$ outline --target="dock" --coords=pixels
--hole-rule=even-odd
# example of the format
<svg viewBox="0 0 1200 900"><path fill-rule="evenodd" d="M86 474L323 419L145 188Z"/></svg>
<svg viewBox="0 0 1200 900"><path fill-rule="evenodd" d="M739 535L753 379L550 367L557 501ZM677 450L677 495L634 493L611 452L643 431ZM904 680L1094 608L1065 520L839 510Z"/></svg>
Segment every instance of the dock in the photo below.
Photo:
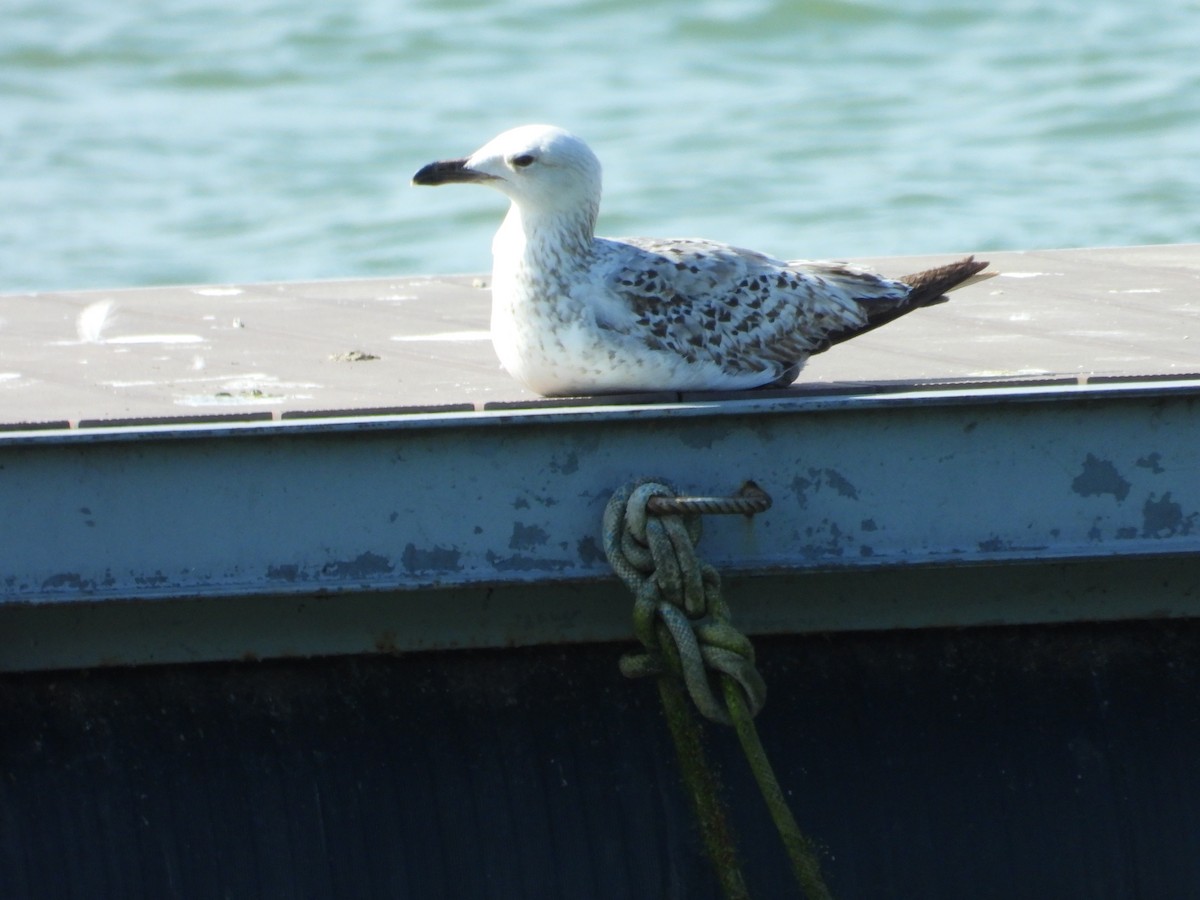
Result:
<svg viewBox="0 0 1200 900"><path fill-rule="evenodd" d="M489 347L489 278L479 275L246 285L213 285L31 295L0 294L0 398L0 425L9 430L175 424L378 416L713 401L713 395L649 395L545 400L525 390L503 372ZM1135 378L1186 378L1200 371L1196 329L1196 245L986 254L995 277L955 295L957 301L923 312L813 358L791 389L755 392L755 399L797 399L814 394L1025 384L1083 384ZM855 260L885 274L898 275L945 262L953 253L925 257Z"/></svg>
<svg viewBox="0 0 1200 900"><path fill-rule="evenodd" d="M0 295L0 692L8 720L0 746L0 896L718 896L677 786L652 687L620 678L615 660L632 641L632 599L606 562L600 526L606 501L623 483L654 476L689 494L729 494L751 479L774 500L765 514L706 518L700 553L721 572L736 624L753 638L770 691L760 724L805 828L818 837L835 897L1200 896L1200 712L1200 245L983 253L994 275L933 306L814 358L791 388L738 393L670 393L547 399L529 393L500 369L488 339L489 278L478 275ZM786 865L764 837L753 791L731 775L748 865L771 897ZM893 276L955 257L939 256L853 260ZM736 769L731 748L720 745L721 769Z"/></svg>

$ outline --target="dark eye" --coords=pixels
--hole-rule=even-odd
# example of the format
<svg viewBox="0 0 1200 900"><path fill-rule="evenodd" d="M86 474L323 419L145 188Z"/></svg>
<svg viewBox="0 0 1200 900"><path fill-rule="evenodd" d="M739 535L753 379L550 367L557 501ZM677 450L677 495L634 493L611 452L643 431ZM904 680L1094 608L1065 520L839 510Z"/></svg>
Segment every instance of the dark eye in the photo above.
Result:
<svg viewBox="0 0 1200 900"><path fill-rule="evenodd" d="M529 167L535 160L535 156L529 154L525 154L512 158L511 163L514 167L521 168Z"/></svg>

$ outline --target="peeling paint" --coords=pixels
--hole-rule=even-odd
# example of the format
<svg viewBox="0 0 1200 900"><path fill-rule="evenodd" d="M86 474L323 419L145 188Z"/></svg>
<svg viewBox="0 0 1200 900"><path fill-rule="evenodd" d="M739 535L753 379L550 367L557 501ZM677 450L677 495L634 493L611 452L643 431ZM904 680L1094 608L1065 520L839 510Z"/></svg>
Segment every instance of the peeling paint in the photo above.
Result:
<svg viewBox="0 0 1200 900"><path fill-rule="evenodd" d="M977 543L978 552L984 553L1005 552L1040 552L1046 549L1045 545L1028 545L1018 544L998 536L994 536Z"/></svg>
<svg viewBox="0 0 1200 900"><path fill-rule="evenodd" d="M846 477L836 470L831 468L809 468L807 472L808 478L797 475L792 481L791 487L801 508L807 508L808 497L812 494L819 493L822 488L826 486L832 488L839 496L849 499L858 500L859 496L857 488Z"/></svg>
<svg viewBox="0 0 1200 900"><path fill-rule="evenodd" d="M520 522L514 522L512 534L508 545L509 549L518 550L532 550L545 544L549 539L548 533L537 525L526 525Z"/></svg>
<svg viewBox="0 0 1200 900"><path fill-rule="evenodd" d="M270 564L267 569L267 578L271 580L284 581L291 583L297 581L300 577L300 566L293 564L284 564L276 566Z"/></svg>
<svg viewBox="0 0 1200 900"><path fill-rule="evenodd" d="M392 572L394 567L386 557L368 551L361 554L352 560L334 561L325 564L322 568L322 575L338 578L355 579L361 579Z"/></svg>
<svg viewBox="0 0 1200 900"><path fill-rule="evenodd" d="M1082 465L1082 472L1072 480L1071 489L1080 496L1095 496L1109 494L1119 501L1123 501L1128 496L1131 486L1130 482L1121 476L1116 467L1111 461L1099 459L1095 455L1088 453Z"/></svg>
<svg viewBox="0 0 1200 900"><path fill-rule="evenodd" d="M566 475L574 474L579 468L579 462L578 455L573 451L566 454L562 461L559 461L558 457L552 457L548 464L549 470L555 474Z"/></svg>
<svg viewBox="0 0 1200 900"><path fill-rule="evenodd" d="M726 427L705 427L683 430L679 435L680 442L693 449L711 449L713 443L726 439L733 429Z"/></svg>
<svg viewBox="0 0 1200 900"><path fill-rule="evenodd" d="M531 509L533 502L542 507L551 507L557 505L558 500L549 496L543 496L532 495L517 497L512 504L514 509Z"/></svg>
<svg viewBox="0 0 1200 900"><path fill-rule="evenodd" d="M1165 471L1161 464L1161 454L1157 452L1153 452L1143 457L1140 457L1136 462L1137 467L1149 469L1154 474L1160 474Z"/></svg>
<svg viewBox="0 0 1200 900"><path fill-rule="evenodd" d="M813 485L813 482L797 474L792 480L791 485L791 489L796 498L798 506L802 509L807 509L808 491Z"/></svg>
<svg viewBox="0 0 1200 900"><path fill-rule="evenodd" d="M517 554L507 557L501 557L493 552L488 550L485 559L496 571L560 571L571 566L570 561L559 559L535 558Z"/></svg>
<svg viewBox="0 0 1200 900"><path fill-rule="evenodd" d="M1143 507L1143 524L1142 537L1164 538L1176 535L1188 535L1192 533L1198 513L1194 512L1184 517L1181 505L1171 500L1171 492L1163 492L1161 499L1155 500L1155 494L1151 493Z"/></svg>
<svg viewBox="0 0 1200 900"><path fill-rule="evenodd" d="M594 537L589 535L579 540L576 547L578 555L582 563L586 566L590 566L601 560L606 560L605 553L597 543Z"/></svg>
<svg viewBox="0 0 1200 900"><path fill-rule="evenodd" d="M825 519L818 526L804 528L804 537L811 542L801 546L800 551L803 556L808 559L821 558L839 558L844 556L850 540L848 535L844 534L836 522ZM818 540L824 535L828 536L826 540Z"/></svg>
<svg viewBox="0 0 1200 900"><path fill-rule="evenodd" d="M91 590L95 587L92 581L83 579L78 573L60 573L44 579L41 589L46 590L69 588L79 591Z"/></svg>
<svg viewBox="0 0 1200 900"><path fill-rule="evenodd" d="M859 499L857 488L847 479L840 473L833 469L823 469L826 480L830 487L834 488L840 496L855 500Z"/></svg>
<svg viewBox="0 0 1200 900"><path fill-rule="evenodd" d="M436 571L441 572L462 570L461 553L456 547L446 547L436 546L426 549L419 549L412 543L407 543L401 557L402 564L407 572L412 573L422 571Z"/></svg>

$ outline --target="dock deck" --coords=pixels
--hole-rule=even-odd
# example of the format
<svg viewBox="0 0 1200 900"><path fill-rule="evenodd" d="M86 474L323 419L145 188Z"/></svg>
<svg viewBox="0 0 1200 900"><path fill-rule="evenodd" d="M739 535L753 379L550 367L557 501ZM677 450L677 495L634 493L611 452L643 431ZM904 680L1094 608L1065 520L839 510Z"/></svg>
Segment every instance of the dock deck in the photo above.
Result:
<svg viewBox="0 0 1200 900"><path fill-rule="evenodd" d="M501 370L487 339L490 293L483 275L250 285L178 287L31 295L0 295L0 427L17 428L211 421L213 417L272 419L676 402L713 399L712 395L661 394L546 401L525 390ZM1085 384L1105 380L1154 377L1185 378L1200 372L1200 244L1171 246L986 254L995 277L954 293L953 302L920 312L813 358L795 386L753 395L784 398L843 390L986 386L1007 383ZM948 260L942 256L857 260L886 274L899 275Z"/></svg>

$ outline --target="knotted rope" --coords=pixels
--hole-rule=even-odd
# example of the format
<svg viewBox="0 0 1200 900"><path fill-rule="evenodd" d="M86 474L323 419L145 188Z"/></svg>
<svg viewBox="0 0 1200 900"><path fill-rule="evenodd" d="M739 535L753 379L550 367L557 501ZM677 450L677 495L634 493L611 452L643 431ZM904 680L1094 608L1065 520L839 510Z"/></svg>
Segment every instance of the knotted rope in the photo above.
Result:
<svg viewBox="0 0 1200 900"><path fill-rule="evenodd" d="M717 570L697 557L694 548L701 535L700 512L753 514L770 506L770 498L750 481L736 498L680 498L668 484L646 480L627 485L615 492L604 511L603 540L610 566L635 595L634 630L644 649L621 657L620 669L628 678L655 675L684 776L695 805L701 831L727 897L748 897L713 774L703 755L700 730L689 711L680 683L704 718L735 728L804 894L814 898L829 898L814 848L796 825L759 739L753 720L765 702L765 685L757 670L751 641L732 626Z"/></svg>
<svg viewBox="0 0 1200 900"><path fill-rule="evenodd" d="M646 651L623 656L619 667L628 678L662 674L666 671L658 631L659 621L666 627L681 663L683 680L694 703L706 718L725 725L734 724L725 706L716 696L707 670L727 675L739 684L752 715L756 715L765 701L765 685L754 664L754 652L750 641L730 624L729 610L721 595L719 573L695 555L695 546L702 532L699 514L647 515L647 505L654 498L674 498L674 492L666 485L649 482L619 490L606 509L604 529L605 547L611 566L635 595L634 630Z"/></svg>

